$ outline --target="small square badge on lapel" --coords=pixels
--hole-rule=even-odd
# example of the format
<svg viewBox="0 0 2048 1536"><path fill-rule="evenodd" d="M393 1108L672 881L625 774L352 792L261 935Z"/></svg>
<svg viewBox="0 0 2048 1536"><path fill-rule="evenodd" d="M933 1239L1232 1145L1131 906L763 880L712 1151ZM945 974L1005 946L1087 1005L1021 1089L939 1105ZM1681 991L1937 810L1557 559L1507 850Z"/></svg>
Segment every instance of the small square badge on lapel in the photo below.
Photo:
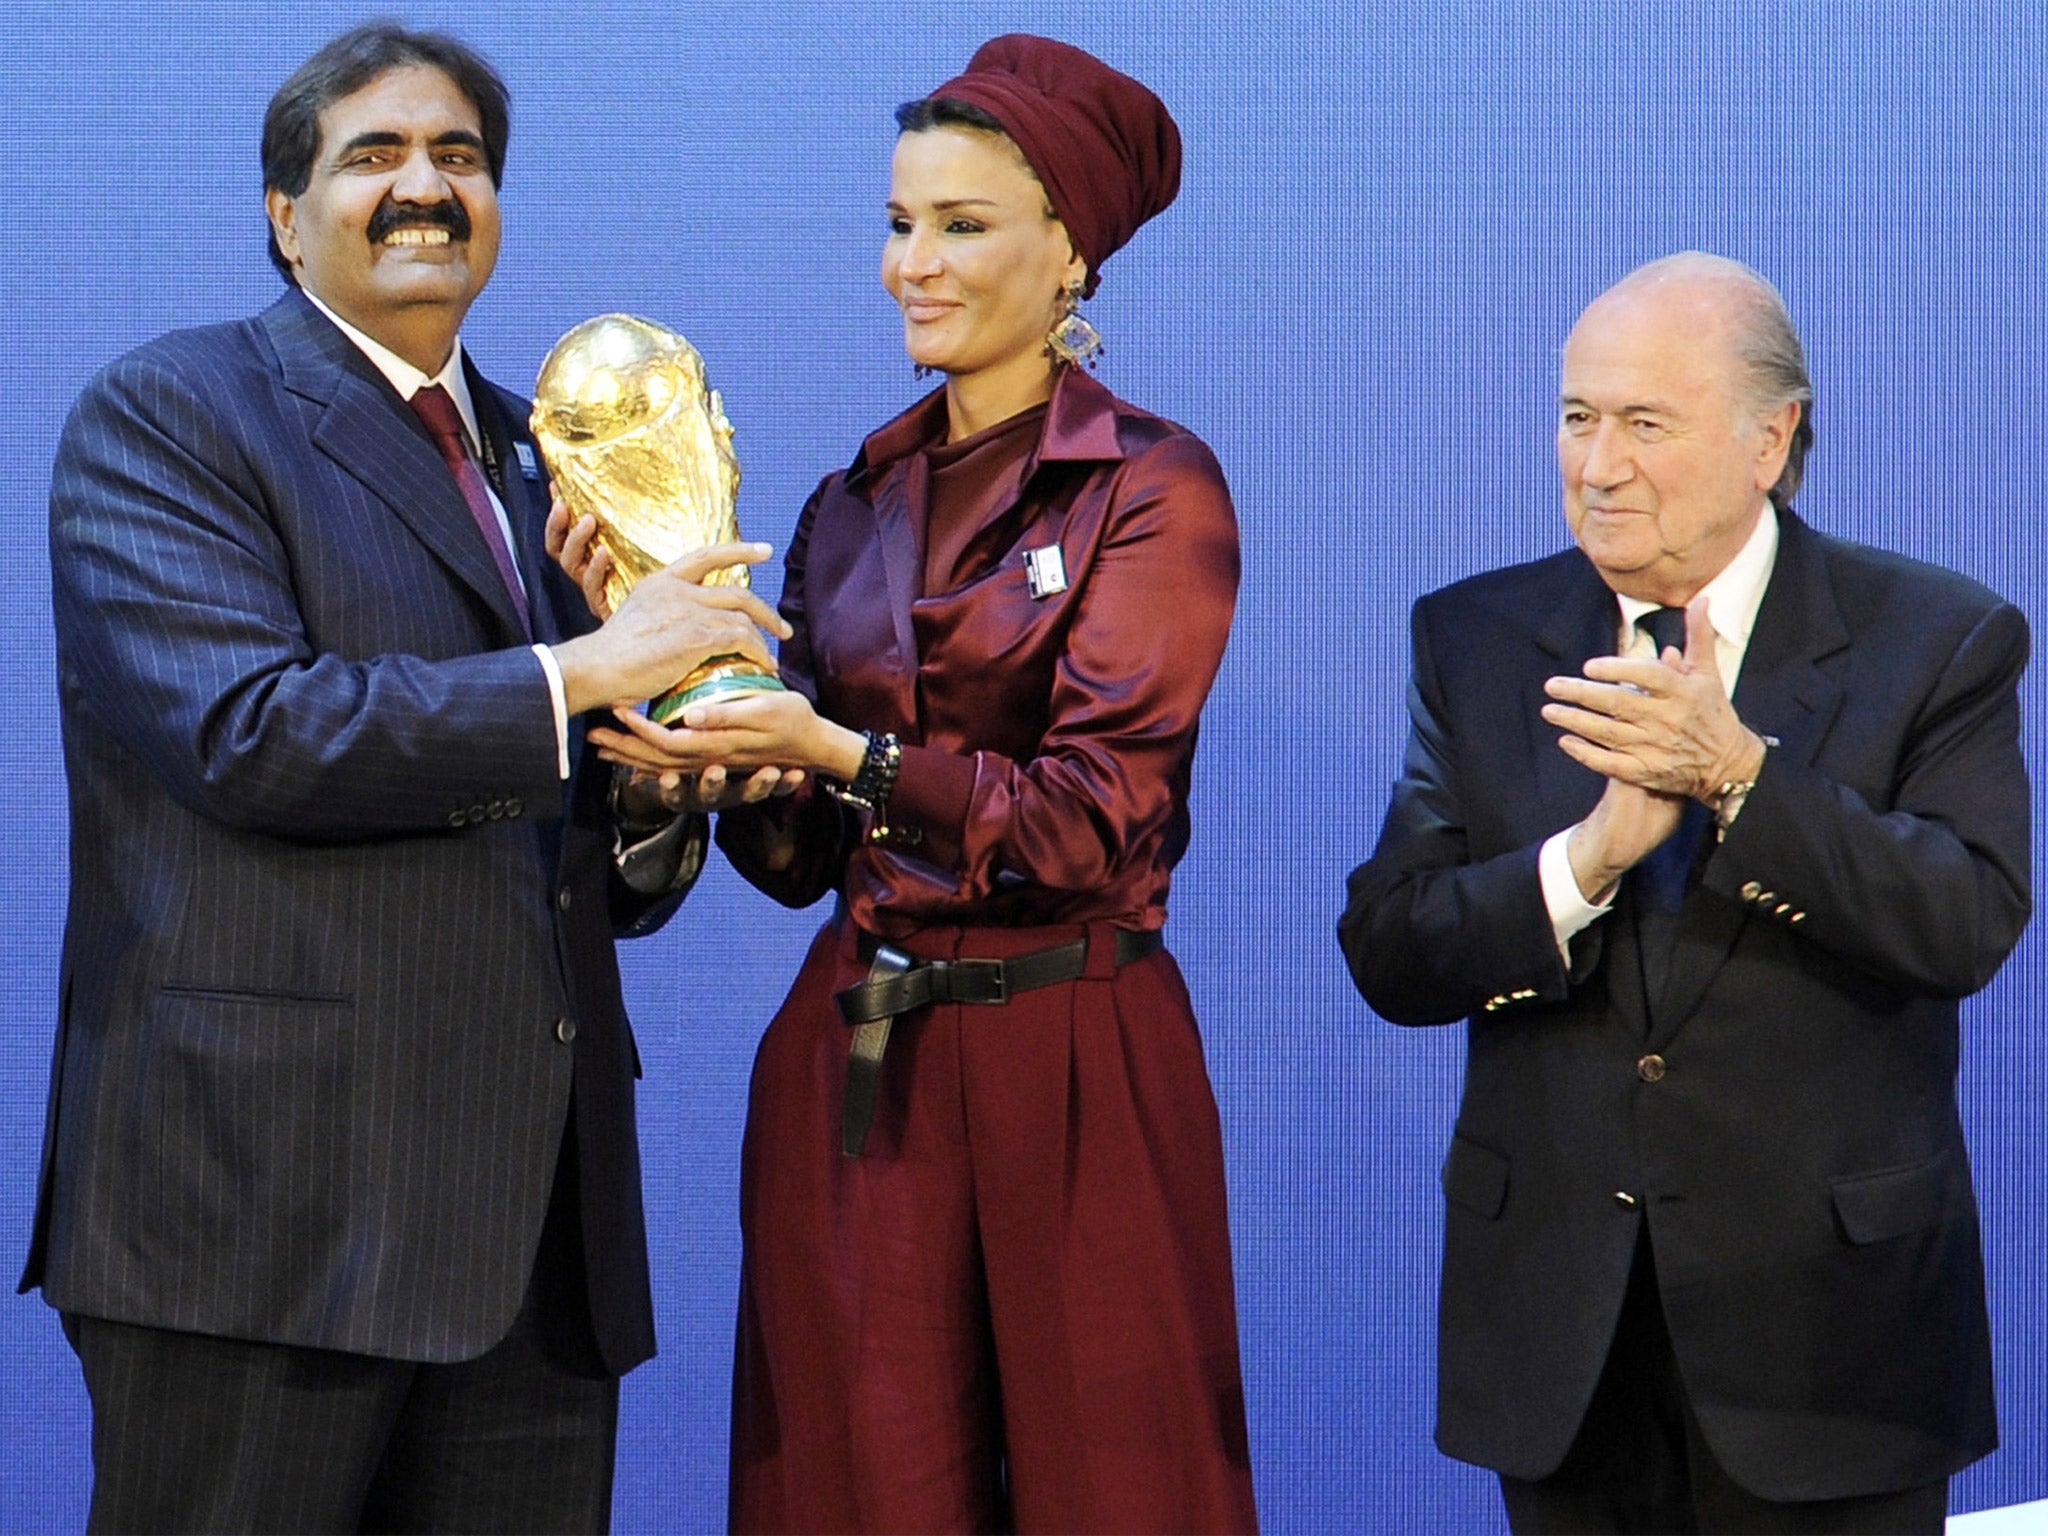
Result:
<svg viewBox="0 0 2048 1536"><path fill-rule="evenodd" d="M539 467L535 450L532 444L522 441L515 441L513 445L523 478L530 482L537 482L540 477Z"/></svg>
<svg viewBox="0 0 2048 1536"><path fill-rule="evenodd" d="M1027 550L1024 555L1029 592L1034 600L1040 600L1068 590L1068 582L1061 551L1058 544Z"/></svg>

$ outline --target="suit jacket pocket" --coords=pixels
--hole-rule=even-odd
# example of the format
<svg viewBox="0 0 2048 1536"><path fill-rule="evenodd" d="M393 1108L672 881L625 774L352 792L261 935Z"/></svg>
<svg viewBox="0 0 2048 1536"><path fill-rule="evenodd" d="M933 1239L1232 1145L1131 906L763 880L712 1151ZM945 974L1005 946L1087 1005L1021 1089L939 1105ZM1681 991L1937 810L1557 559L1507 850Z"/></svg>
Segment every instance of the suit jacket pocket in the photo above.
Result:
<svg viewBox="0 0 2048 1536"><path fill-rule="evenodd" d="M359 1106L353 1102L354 1005L350 999L175 985L161 988L154 1003L141 1103L161 1231L155 1235L167 1254L207 1268L240 1264L264 1270L286 1253L303 1262L330 1241L345 1212L349 1179L346 1155Z"/></svg>
<svg viewBox="0 0 2048 1536"><path fill-rule="evenodd" d="M1949 1206L1952 1180L1951 1155L1947 1151L1919 1162L1829 1180L1841 1231L1849 1242L1862 1246L1940 1225Z"/></svg>
<svg viewBox="0 0 2048 1536"><path fill-rule="evenodd" d="M1508 1186L1509 1160L1501 1154L1470 1140L1454 1136L1441 1173L1442 1188L1449 1203L1488 1220L1496 1219L1503 1209Z"/></svg>

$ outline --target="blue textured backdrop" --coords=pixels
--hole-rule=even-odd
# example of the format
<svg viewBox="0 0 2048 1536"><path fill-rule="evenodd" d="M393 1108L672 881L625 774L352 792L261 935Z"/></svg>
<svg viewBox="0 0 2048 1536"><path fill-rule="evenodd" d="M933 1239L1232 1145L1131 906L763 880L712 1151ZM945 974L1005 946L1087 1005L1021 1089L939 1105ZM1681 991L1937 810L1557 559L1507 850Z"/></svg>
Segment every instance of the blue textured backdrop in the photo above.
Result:
<svg viewBox="0 0 2048 1536"><path fill-rule="evenodd" d="M2038 5L1595 0L992 4L522 4L393 8L411 23L460 29L501 65L516 99L503 261L465 336L489 373L518 384L567 325L605 308L658 315L698 341L739 425L748 531L781 544L812 482L914 393L876 272L893 105L953 73L982 37L1021 26L1089 46L1155 85L1179 115L1190 147L1181 202L1112 263L1095 315L1110 339L1109 384L1205 435L1233 477L1246 539L1246 585L1230 658L1206 719L1191 851L1168 929L1200 1007L1228 1138L1243 1340L1261 1504L1270 1530L1498 1530L1492 1480L1430 1449L1436 1179L1461 1069L1457 1032L1396 1033L1352 996L1331 937L1345 871L1368 849L1401 746L1406 605L1422 589L1562 542L1550 442L1557 347L1579 304L1638 260L1690 245L1746 258L1779 280L1806 335L1818 384L1820 441L1800 510L1818 525L1965 569L2048 621L2038 489L2042 474L2044 22ZM0 39L15 170L11 253L0 269L0 684L10 717L0 756L17 823L1 883L0 1249L13 1264L26 1238L51 1032L65 865L43 529L49 461L64 408L99 363L165 328L253 312L277 291L263 254L255 135L270 89L361 5L15 1ZM628 979L648 1068L642 1122L663 1354L627 1381L617 1511L622 1530L722 1526L738 1140L750 1055L815 917L782 913L717 869L666 934L628 949ZM1969 1011L1963 1094L1985 1214L2005 1448L1958 1482L1959 1509L2048 1496L2040 1021L2048 952L2034 935ZM88 1423L77 1372L50 1314L24 1299L0 1303L0 1529L76 1529L83 1521ZM2031 759L2048 683L2027 680Z"/></svg>

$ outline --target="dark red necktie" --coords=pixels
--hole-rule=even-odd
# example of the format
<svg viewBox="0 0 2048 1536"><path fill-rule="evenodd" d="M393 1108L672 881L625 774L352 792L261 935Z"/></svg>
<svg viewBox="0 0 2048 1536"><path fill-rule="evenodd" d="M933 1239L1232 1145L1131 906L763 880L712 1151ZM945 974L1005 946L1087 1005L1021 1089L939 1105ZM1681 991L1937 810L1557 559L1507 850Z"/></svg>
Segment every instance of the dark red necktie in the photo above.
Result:
<svg viewBox="0 0 2048 1536"><path fill-rule="evenodd" d="M453 399L443 386L434 383L417 391L410 401L450 469L515 605L523 632L531 639L532 627L529 608L483 473L469 452L465 428Z"/></svg>

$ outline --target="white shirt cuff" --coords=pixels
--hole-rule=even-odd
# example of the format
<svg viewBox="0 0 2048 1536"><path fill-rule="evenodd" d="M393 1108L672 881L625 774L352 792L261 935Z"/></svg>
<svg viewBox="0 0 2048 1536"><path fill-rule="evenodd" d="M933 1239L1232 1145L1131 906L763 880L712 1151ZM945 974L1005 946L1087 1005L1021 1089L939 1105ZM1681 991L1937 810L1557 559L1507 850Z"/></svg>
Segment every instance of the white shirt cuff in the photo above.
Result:
<svg viewBox="0 0 2048 1536"><path fill-rule="evenodd" d="M542 667L550 692L558 749L558 776L565 781L570 777L571 769L568 741L568 718L565 689L559 666L549 647L543 644L536 644L532 648Z"/></svg>
<svg viewBox="0 0 2048 1536"><path fill-rule="evenodd" d="M1570 828L1551 836L1543 845L1539 854L1539 879L1560 954L1569 967L1569 943L1574 936L1611 910L1612 901L1598 905L1585 901L1570 863L1567 848Z"/></svg>

